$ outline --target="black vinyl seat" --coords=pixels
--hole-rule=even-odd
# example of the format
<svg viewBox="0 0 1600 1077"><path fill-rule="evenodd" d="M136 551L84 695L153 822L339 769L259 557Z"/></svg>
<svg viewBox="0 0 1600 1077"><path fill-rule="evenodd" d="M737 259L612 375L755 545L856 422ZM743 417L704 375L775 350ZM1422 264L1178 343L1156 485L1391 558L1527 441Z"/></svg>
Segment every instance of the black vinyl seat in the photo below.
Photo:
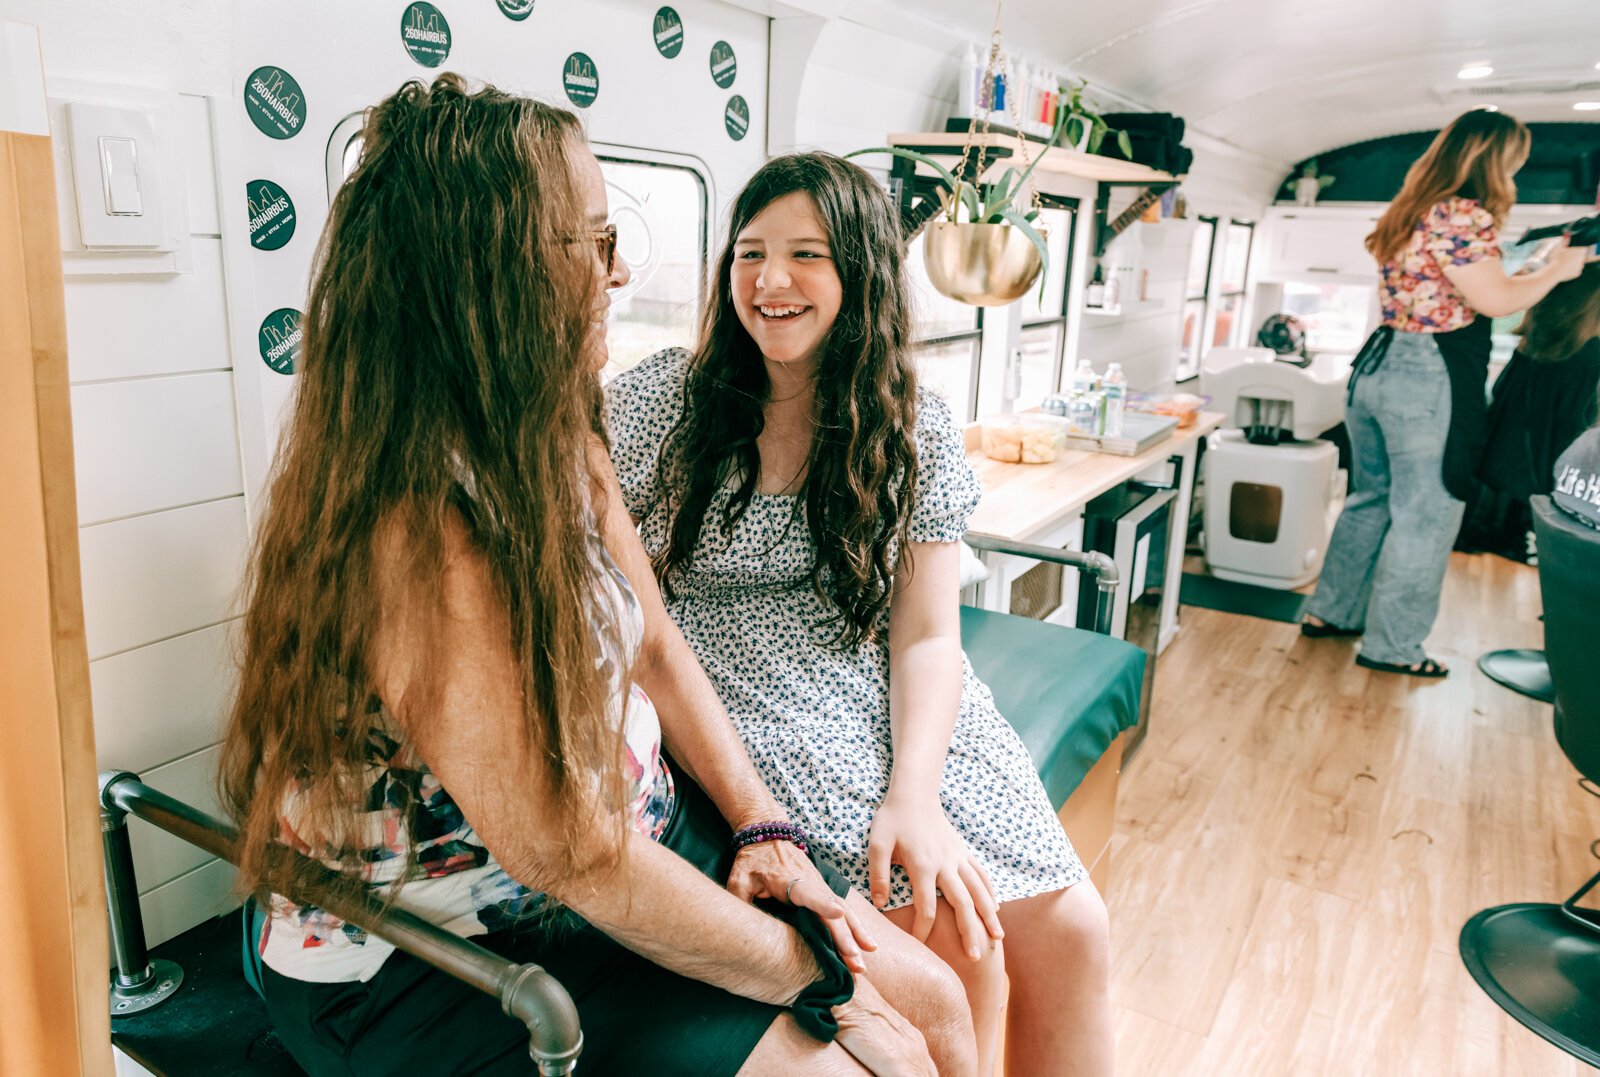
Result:
<svg viewBox="0 0 1600 1077"><path fill-rule="evenodd" d="M1463 927L1459 949L1468 970L1491 998L1526 1027L1589 1064L1600 1067L1600 914L1578 904L1600 881L1599 872L1562 904L1522 903L1482 910ZM1554 729L1559 746L1589 783L1600 782L1600 677L1590 659L1595 640L1600 637L1600 533L1557 511L1547 496L1532 498L1545 617L1546 654L1554 695Z"/></svg>

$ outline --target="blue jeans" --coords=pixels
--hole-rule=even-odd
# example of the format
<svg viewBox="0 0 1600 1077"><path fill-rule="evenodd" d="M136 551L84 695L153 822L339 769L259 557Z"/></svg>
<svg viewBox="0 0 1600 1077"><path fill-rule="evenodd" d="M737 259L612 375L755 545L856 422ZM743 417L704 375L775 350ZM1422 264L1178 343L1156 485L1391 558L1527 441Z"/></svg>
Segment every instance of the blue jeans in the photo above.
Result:
<svg viewBox="0 0 1600 1077"><path fill-rule="evenodd" d="M1396 333L1379 369L1358 378L1346 417L1352 451L1352 493L1334 530L1317 590L1307 612L1340 629L1365 626L1362 654L1373 661L1414 666L1425 658L1422 644L1436 617L1449 556L1466 506L1445 489L1442 470L1445 442L1451 418L1451 388L1442 353L1428 334Z"/></svg>

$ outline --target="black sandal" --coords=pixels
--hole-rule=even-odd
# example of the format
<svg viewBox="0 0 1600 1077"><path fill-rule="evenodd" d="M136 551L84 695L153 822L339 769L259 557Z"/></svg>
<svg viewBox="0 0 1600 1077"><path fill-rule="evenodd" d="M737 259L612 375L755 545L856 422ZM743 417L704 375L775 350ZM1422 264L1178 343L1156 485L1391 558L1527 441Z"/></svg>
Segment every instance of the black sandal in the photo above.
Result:
<svg viewBox="0 0 1600 1077"><path fill-rule="evenodd" d="M1364 635L1364 627L1351 629L1341 628L1327 623L1317 624L1307 621L1302 621L1299 627L1302 635L1308 638L1356 638Z"/></svg>
<svg viewBox="0 0 1600 1077"><path fill-rule="evenodd" d="M1414 667L1410 665L1385 663L1369 659L1362 655L1357 655L1355 660L1356 665L1379 672L1402 674L1428 679L1442 678L1449 675L1449 670L1433 659L1426 656L1419 666Z"/></svg>

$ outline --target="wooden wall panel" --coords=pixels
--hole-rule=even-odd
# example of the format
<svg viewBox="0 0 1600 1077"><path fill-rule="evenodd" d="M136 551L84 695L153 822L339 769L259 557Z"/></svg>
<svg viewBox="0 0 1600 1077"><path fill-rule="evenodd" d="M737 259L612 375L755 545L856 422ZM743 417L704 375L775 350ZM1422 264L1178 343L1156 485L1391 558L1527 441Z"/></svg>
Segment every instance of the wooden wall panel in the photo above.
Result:
<svg viewBox="0 0 1600 1077"><path fill-rule="evenodd" d="M0 873L0 902L12 927L0 952L0 983L6 984L6 1005L0 1012L0 1072L20 1074L72 1073L110 1075L112 1068L106 995L109 963L96 791L92 712L81 597L66 337L51 143L45 136L0 132L0 462L0 610L0 777L0 818L8 819L8 858L17 869Z"/></svg>

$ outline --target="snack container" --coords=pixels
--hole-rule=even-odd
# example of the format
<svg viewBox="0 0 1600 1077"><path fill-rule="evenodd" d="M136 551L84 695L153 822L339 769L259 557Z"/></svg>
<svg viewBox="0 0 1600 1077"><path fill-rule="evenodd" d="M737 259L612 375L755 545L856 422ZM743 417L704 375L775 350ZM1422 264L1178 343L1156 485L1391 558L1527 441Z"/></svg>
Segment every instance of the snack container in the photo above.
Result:
<svg viewBox="0 0 1600 1077"><path fill-rule="evenodd" d="M1065 446L1068 424L1064 418L1042 413L1028 413L1013 415L994 415L980 420L982 448L985 455L994 460L1011 463L1048 463L1055 460Z"/></svg>
<svg viewBox="0 0 1600 1077"><path fill-rule="evenodd" d="M1132 410L1153 414L1174 416L1179 420L1178 425L1180 429L1192 426L1196 421L1199 412L1209 401L1209 397L1182 393L1169 396L1143 400L1132 406Z"/></svg>

